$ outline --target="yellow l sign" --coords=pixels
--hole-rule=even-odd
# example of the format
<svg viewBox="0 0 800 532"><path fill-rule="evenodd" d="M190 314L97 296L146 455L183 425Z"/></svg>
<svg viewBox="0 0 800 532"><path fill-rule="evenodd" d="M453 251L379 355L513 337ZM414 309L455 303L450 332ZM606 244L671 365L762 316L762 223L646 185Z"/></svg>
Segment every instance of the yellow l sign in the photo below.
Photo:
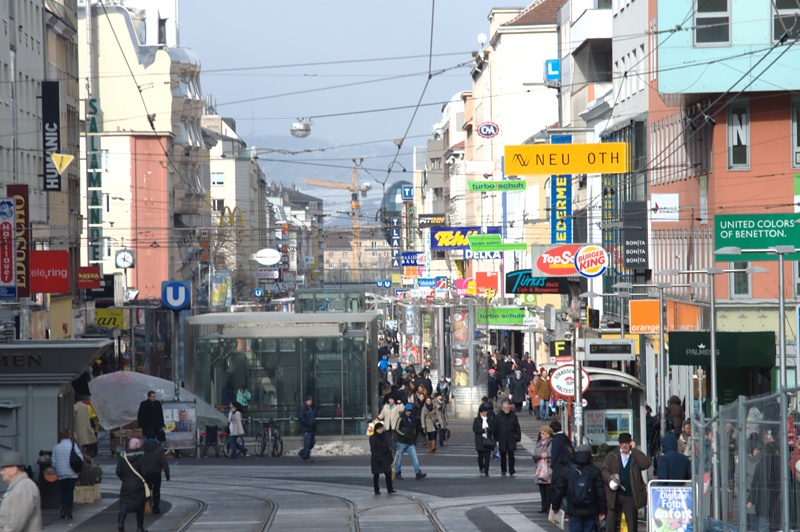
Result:
<svg viewBox="0 0 800 532"><path fill-rule="evenodd" d="M629 171L628 143L595 143L593 144L544 144L505 146L504 152L505 160L505 166L504 170L506 175L527 175L613 173L624 173Z"/></svg>
<svg viewBox="0 0 800 532"><path fill-rule="evenodd" d="M54 163L59 175L61 175L64 171L74 159L74 155L59 154L55 153L51 153L50 156Z"/></svg>

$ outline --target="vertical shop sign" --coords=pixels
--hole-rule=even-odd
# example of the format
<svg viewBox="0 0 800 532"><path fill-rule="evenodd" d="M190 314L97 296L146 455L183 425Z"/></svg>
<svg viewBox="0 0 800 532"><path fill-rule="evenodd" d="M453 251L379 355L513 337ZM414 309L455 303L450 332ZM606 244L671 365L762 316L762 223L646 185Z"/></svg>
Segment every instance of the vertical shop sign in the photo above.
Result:
<svg viewBox="0 0 800 532"><path fill-rule="evenodd" d="M29 209L28 205L29 191L27 185L7 185L7 194L14 202L14 221L15 231L14 238L17 297L30 297L30 253Z"/></svg>
<svg viewBox="0 0 800 532"><path fill-rule="evenodd" d="M58 81L42 81L41 86L42 108L43 156L44 190L56 192L61 191L61 176L59 171L50 155L61 153L60 132L60 98Z"/></svg>
<svg viewBox="0 0 800 532"><path fill-rule="evenodd" d="M551 244L567 244L572 243L572 175L552 175L550 180L551 188ZM572 144L572 135L553 135L551 138L551 144Z"/></svg>

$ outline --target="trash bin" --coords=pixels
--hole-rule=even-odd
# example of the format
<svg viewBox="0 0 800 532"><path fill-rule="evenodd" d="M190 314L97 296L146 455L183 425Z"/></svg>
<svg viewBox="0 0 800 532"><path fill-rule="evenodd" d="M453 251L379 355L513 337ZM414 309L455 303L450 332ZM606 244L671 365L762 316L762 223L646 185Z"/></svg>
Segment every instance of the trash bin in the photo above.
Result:
<svg viewBox="0 0 800 532"><path fill-rule="evenodd" d="M60 493L58 485L55 481L51 482L45 479L45 472L52 464L52 451L40 451L37 462L38 468L38 475L36 479L39 489L42 509L55 509L60 508Z"/></svg>

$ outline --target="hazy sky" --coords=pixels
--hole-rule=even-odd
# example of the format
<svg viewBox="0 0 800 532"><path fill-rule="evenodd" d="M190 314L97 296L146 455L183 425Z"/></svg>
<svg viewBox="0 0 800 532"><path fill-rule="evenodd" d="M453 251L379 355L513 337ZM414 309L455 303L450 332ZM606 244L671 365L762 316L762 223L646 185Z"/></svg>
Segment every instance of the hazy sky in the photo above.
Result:
<svg viewBox="0 0 800 532"><path fill-rule="evenodd" d="M478 49L477 34L489 32L488 14L495 3L482 0L436 0L434 10L431 71L451 70L431 77L416 116L411 120L428 77L431 40L432 0L388 2L381 0L292 1L258 0L180 0L180 45L193 49L200 58L202 91L214 101L218 114L236 119L238 132L251 147L292 150L333 148L296 155L260 153L268 181L301 184L306 177L350 182L353 158L365 158L363 165L378 180L384 180L397 149L393 141L407 136L397 161L411 172L413 146L424 146L434 123L441 120L441 105L459 91L471 89L469 67L452 68L472 60L471 53ZM345 217L334 213L349 201L348 191L302 188L306 192L325 199L332 223ZM313 122L311 137L295 139L289 133L292 122L309 116ZM377 189L362 206L362 214L374 217L380 189L365 171L361 175ZM411 177L395 164L389 183ZM511 1L500 4L523 6L528 2ZM403 109L381 112L362 112L395 107ZM349 86L324 90L319 89L341 85Z"/></svg>

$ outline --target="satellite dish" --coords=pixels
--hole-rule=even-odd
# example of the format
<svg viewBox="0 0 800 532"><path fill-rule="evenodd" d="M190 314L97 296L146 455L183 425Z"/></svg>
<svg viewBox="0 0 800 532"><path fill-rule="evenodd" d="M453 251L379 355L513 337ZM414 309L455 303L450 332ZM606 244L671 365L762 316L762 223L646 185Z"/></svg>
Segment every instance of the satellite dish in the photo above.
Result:
<svg viewBox="0 0 800 532"><path fill-rule="evenodd" d="M299 138L305 138L309 136L311 132L311 122L300 119L293 123L290 131L292 136Z"/></svg>
<svg viewBox="0 0 800 532"><path fill-rule="evenodd" d="M477 36L477 40L480 46L483 47L487 41L487 37L485 33L479 33Z"/></svg>

